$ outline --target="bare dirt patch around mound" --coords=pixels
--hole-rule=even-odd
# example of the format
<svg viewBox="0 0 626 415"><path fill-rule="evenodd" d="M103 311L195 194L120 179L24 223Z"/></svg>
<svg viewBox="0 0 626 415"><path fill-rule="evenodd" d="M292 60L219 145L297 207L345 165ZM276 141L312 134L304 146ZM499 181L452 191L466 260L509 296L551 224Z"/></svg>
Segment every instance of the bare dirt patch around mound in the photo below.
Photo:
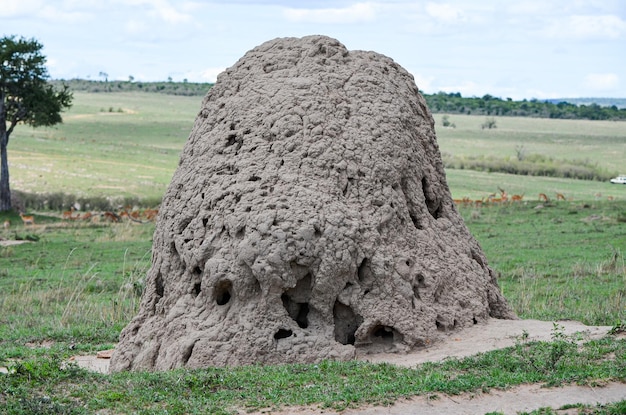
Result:
<svg viewBox="0 0 626 415"><path fill-rule="evenodd" d="M445 414L466 415L485 414L494 412L511 415L548 407L555 409L572 403L589 405L604 404L618 401L626 397L626 384L618 383L612 383L601 387L577 386L570 386L555 388L544 388L540 385L524 385L505 391L493 391L487 394L464 394L456 396L441 395L421 396L399 402L389 407L374 407L354 409L343 411L340 415L401 415L418 414L441 415ZM339 413L331 410L314 410L307 408L288 408L282 411L264 411L251 414L280 415L338 415Z"/></svg>
<svg viewBox="0 0 626 415"><path fill-rule="evenodd" d="M558 408L566 404L602 404L619 401L626 398L626 384L618 383L611 383L600 387L578 386L569 386L554 388L546 388L541 385L523 385L506 391L494 390L486 394L464 394L456 396L450 396L442 394L415 397L407 400L401 400L389 407L367 407L342 411L343 415L404 414L416 414L420 413L437 414L482 414L495 411L510 414L546 407ZM406 367L412 367L426 362L439 361L449 358L461 358L514 345L522 334L527 333L530 341L551 341L554 331L554 322L531 320L506 320L490 319L484 324L479 324L451 334L447 339L428 348L405 354L390 354L358 355L358 359L375 363L385 362ZM580 333L583 341L601 338L607 335L611 326L589 326L573 321L557 321L563 334L569 336ZM77 356L72 360L81 367L103 373L108 373L109 360L94 356ZM276 411L267 409L256 413L265 414L284 415L289 414L308 415L321 414L330 415L338 413L328 409L320 409L312 407L300 408L289 407Z"/></svg>

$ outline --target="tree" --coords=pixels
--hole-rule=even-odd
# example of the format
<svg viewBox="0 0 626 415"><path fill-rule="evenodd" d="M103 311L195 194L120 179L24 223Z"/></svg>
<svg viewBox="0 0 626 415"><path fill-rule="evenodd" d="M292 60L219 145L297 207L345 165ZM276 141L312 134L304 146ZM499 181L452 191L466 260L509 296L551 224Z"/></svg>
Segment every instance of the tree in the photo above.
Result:
<svg viewBox="0 0 626 415"><path fill-rule="evenodd" d="M0 211L6 211L11 209L11 202L7 148L11 134L16 126L21 123L35 127L50 126L63 122L60 113L71 106L72 95L68 87L64 84L62 90L56 90L48 82L49 76L45 65L46 59L41 52L43 46L34 39L17 38L10 36L0 38Z"/></svg>

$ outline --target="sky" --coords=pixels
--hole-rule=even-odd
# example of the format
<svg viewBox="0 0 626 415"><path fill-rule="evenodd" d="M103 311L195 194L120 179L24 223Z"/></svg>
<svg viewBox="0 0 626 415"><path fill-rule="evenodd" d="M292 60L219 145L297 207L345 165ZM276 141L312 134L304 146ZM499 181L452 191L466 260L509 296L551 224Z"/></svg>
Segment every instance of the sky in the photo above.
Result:
<svg viewBox="0 0 626 415"><path fill-rule="evenodd" d="M626 0L376 0L372 1L328 0L0 0L0 35L33 38L41 42L51 78L104 80L105 73L108 80L163 81L215 82L217 75L242 57L246 52L268 40L280 37L299 37L316 34L327 35L340 41L350 50L372 50L392 58L412 74L420 90L426 93L459 92L464 96L481 96L488 94L501 98L532 99L591 97L626 98Z"/></svg>

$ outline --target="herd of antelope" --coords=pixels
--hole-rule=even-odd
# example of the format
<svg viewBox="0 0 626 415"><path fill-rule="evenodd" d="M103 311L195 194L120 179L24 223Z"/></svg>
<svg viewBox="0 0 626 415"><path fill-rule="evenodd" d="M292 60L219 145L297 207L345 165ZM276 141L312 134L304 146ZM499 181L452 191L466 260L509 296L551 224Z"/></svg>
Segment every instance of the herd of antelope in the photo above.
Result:
<svg viewBox="0 0 626 415"><path fill-rule="evenodd" d="M491 205L497 205L511 203L522 202L524 199L524 194L514 194L509 197L508 193L503 189L498 186L499 194L493 193L480 199L471 199L467 197L460 199L454 199L454 204L462 206L474 206L479 207ZM546 193L539 193L537 201L549 203L551 200ZM555 197L556 200L566 200L566 198L562 193L555 192L556 196ZM572 200L570 197L568 200Z"/></svg>
<svg viewBox="0 0 626 415"><path fill-rule="evenodd" d="M158 214L158 209L146 209L142 211L138 210L130 210L126 208L116 213L111 211L97 212L86 212L82 213L78 212L77 213L73 207L71 209L62 213L62 220L78 220L95 222L102 219L109 222L118 223L125 219L135 222L143 223L153 221L155 220Z"/></svg>
<svg viewBox="0 0 626 415"><path fill-rule="evenodd" d="M72 207L70 210L62 212L61 220L98 222L102 220L113 223L118 223L124 220L140 223L145 223L155 221L158 214L158 209L146 209L142 211L134 209L135 210L124 209L116 213L111 211L95 212L87 212L81 213L77 211ZM34 215L27 215L20 211L19 215L23 222L24 226L35 226L35 219ZM3 224L4 229L8 229L12 226L10 220L5 220Z"/></svg>

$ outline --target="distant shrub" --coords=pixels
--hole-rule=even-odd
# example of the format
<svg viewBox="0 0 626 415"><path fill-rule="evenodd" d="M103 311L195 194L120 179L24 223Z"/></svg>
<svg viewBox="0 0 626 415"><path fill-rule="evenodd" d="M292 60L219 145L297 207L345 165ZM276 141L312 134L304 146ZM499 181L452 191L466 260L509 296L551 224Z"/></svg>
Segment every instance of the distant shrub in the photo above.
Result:
<svg viewBox="0 0 626 415"><path fill-rule="evenodd" d="M497 124L495 118L491 117L489 118L487 118L483 124L481 126L482 129L492 129L497 128Z"/></svg>
<svg viewBox="0 0 626 415"><path fill-rule="evenodd" d="M558 160L539 154L528 154L521 160L517 158L504 158L492 156L456 157L449 154L443 154L442 159L446 168L471 170L531 176L543 176L587 180L606 181L615 176L615 172L608 171L587 160Z"/></svg>
<svg viewBox="0 0 626 415"><path fill-rule="evenodd" d="M450 122L449 117L448 115L444 115L442 118L442 125L443 127L452 128L456 128L456 127L455 123Z"/></svg>

